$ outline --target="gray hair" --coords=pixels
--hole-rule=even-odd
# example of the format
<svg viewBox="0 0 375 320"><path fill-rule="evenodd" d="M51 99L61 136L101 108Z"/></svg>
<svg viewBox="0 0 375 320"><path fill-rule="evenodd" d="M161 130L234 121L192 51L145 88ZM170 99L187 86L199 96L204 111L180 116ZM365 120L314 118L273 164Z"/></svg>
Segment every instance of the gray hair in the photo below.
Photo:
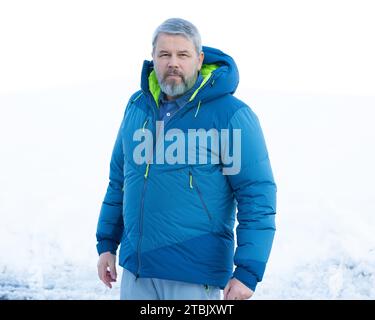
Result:
<svg viewBox="0 0 375 320"><path fill-rule="evenodd" d="M201 37L199 32L197 28L190 22L186 20L179 18L170 18L165 21L159 26L158 26L153 35L152 41L153 51L154 52L158 36L162 33L177 35L181 35L185 37L189 40L192 41L195 47L197 54L199 54L202 50Z"/></svg>

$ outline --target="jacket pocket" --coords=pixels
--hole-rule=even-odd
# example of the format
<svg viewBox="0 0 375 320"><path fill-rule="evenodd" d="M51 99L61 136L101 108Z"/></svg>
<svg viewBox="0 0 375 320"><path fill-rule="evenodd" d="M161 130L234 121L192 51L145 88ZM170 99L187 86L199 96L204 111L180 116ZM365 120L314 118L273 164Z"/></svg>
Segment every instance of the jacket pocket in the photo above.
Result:
<svg viewBox="0 0 375 320"><path fill-rule="evenodd" d="M191 189L194 189L197 194L203 209L205 212L210 222L212 221L212 216L209 210L208 209L203 197L203 196L198 186L196 181L196 177L193 178L191 171L189 171L189 185Z"/></svg>

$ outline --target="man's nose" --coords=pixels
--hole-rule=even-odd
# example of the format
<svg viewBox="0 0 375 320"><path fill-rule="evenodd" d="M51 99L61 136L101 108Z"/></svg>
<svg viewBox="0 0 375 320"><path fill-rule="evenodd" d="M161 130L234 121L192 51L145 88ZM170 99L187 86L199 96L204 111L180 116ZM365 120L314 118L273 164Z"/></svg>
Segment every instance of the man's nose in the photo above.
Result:
<svg viewBox="0 0 375 320"><path fill-rule="evenodd" d="M168 63L168 67L173 68L177 68L178 66L178 61L177 56L173 55L171 55L169 60Z"/></svg>

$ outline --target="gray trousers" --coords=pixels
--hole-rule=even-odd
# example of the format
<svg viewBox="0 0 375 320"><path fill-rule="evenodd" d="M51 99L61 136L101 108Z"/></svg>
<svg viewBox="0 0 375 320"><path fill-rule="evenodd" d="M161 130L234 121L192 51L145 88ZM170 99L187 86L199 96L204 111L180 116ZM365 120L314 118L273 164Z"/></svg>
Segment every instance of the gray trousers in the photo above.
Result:
<svg viewBox="0 0 375 320"><path fill-rule="evenodd" d="M120 296L121 300L221 300L221 291L219 287L209 286L178 281L152 278L136 278L133 273L123 268L121 283Z"/></svg>

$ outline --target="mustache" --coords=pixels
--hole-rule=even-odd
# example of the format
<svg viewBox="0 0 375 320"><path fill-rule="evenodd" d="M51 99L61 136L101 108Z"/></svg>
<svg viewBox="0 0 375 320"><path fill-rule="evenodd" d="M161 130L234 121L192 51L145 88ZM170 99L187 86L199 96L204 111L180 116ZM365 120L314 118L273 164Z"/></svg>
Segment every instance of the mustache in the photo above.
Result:
<svg viewBox="0 0 375 320"><path fill-rule="evenodd" d="M164 78L165 78L169 76L181 76L179 77L184 78L183 74L177 70L170 70L166 72Z"/></svg>

